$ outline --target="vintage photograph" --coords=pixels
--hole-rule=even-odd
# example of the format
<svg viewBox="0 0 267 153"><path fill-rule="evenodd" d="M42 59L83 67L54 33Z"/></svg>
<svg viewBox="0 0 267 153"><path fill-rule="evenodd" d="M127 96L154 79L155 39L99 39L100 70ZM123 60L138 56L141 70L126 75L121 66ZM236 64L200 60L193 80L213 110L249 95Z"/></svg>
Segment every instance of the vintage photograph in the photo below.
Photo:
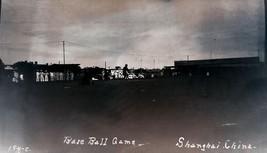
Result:
<svg viewBox="0 0 267 153"><path fill-rule="evenodd" d="M267 0L0 0L0 153L204 153L267 153L267 29Z"/></svg>

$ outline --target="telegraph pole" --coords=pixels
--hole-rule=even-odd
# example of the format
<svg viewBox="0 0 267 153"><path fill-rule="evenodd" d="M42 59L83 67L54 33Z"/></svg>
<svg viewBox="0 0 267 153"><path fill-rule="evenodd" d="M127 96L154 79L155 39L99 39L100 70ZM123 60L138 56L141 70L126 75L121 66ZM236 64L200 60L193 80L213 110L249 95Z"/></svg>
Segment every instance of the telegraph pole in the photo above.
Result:
<svg viewBox="0 0 267 153"><path fill-rule="evenodd" d="M65 41L63 41L63 63L65 66Z"/></svg>
<svg viewBox="0 0 267 153"><path fill-rule="evenodd" d="M63 62L64 72L63 77L63 81L66 81L67 76L65 75L67 75L65 67L65 41L61 41L63 42Z"/></svg>

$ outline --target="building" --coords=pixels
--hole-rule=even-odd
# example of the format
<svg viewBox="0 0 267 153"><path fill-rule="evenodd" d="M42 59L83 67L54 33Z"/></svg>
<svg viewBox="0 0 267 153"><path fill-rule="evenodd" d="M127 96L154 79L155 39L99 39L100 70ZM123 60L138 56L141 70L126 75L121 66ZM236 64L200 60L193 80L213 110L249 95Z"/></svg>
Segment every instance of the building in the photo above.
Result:
<svg viewBox="0 0 267 153"><path fill-rule="evenodd" d="M79 64L50 64L52 65L44 64L38 64L36 61L35 63L26 61L22 61L16 63L11 66L12 67L14 72L12 80L14 82L32 83L35 82L42 82L63 81L70 81L77 80L79 77L81 68L80 68Z"/></svg>
<svg viewBox="0 0 267 153"><path fill-rule="evenodd" d="M263 67L263 63L260 62L259 57L244 57L242 58L230 58L218 59L198 60L177 61L174 62L175 71L174 69L174 73L178 75L182 75L191 76L195 75L216 76L227 76L240 75L252 73L255 74L255 73L259 73L259 70Z"/></svg>

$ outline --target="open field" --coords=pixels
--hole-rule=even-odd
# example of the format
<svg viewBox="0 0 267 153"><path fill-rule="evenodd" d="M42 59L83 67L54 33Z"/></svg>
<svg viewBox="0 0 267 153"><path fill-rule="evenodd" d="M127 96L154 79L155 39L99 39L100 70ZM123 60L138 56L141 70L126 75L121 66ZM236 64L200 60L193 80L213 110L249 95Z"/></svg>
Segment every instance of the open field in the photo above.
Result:
<svg viewBox="0 0 267 153"><path fill-rule="evenodd" d="M188 78L176 77L174 78L167 78L140 80L120 80L98 81L91 85L81 85L77 82L66 83L40 83L27 86L23 85L6 85L2 83L0 90L0 153L19 151L8 148L14 145L25 147L20 152L45 153L178 153L197 153L201 152L216 153L248 152L255 153L265 153L267 149L267 79L241 79L233 78L229 79L208 77L194 77ZM99 140L106 140L106 145L96 145L94 139L88 137L94 137ZM74 144L67 144L71 137L76 140ZM122 139L124 144L116 144L116 139ZM192 143L202 145L192 149ZM217 147L212 149L207 147L208 143Z"/></svg>

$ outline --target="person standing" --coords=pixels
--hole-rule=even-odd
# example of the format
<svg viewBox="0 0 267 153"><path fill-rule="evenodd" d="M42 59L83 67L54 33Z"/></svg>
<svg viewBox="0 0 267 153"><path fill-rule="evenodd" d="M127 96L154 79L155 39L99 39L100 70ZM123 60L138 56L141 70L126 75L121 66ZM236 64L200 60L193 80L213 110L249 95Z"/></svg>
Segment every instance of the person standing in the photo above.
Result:
<svg viewBox="0 0 267 153"><path fill-rule="evenodd" d="M128 65L126 63L123 69L123 75L125 80L128 79L129 69L128 70Z"/></svg>

